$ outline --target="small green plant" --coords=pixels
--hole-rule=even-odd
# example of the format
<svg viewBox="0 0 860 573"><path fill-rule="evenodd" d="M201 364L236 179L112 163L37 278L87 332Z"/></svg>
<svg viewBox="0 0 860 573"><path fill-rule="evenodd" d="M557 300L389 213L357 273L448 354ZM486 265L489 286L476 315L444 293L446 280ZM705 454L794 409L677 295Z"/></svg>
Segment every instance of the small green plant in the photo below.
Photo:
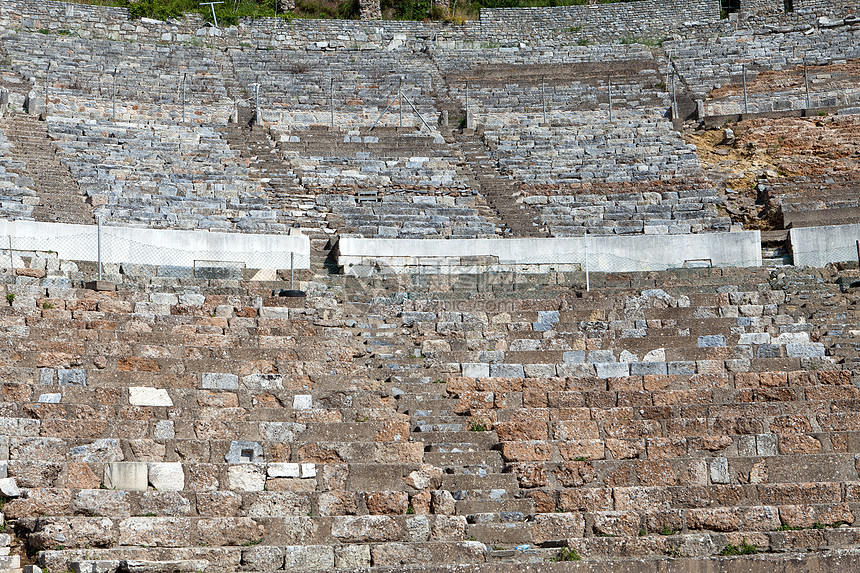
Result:
<svg viewBox="0 0 860 573"><path fill-rule="evenodd" d="M473 536L471 536L466 539L468 541L476 541L476 538Z"/></svg>
<svg viewBox="0 0 860 573"><path fill-rule="evenodd" d="M578 561L582 559L575 548L562 547L559 552L556 556L552 561L558 562L573 561Z"/></svg>
<svg viewBox="0 0 860 573"><path fill-rule="evenodd" d="M655 87L659 90L662 91L666 91L666 83L661 81L657 83Z"/></svg>
<svg viewBox="0 0 860 573"><path fill-rule="evenodd" d="M10 304L14 302L15 298L15 294L13 293L9 293L6 295L6 299Z"/></svg>
<svg viewBox="0 0 860 573"><path fill-rule="evenodd" d="M794 531L801 530L804 528L800 527L794 527L784 523L783 522L779 528L777 528L777 531Z"/></svg>
<svg viewBox="0 0 860 573"><path fill-rule="evenodd" d="M579 26L567 27L564 31L568 33L575 33L580 31L584 28L580 24Z"/></svg>
<svg viewBox="0 0 860 573"><path fill-rule="evenodd" d="M581 38L577 40L577 45L580 46L586 46L590 44L590 42L588 38Z"/></svg>
<svg viewBox="0 0 860 573"><path fill-rule="evenodd" d="M476 432L483 432L488 430L488 426L486 424L483 420L471 420L469 423L469 430Z"/></svg>
<svg viewBox="0 0 860 573"><path fill-rule="evenodd" d="M819 117L823 117L827 115L827 112L824 110L819 110L817 114Z"/></svg>
<svg viewBox="0 0 860 573"><path fill-rule="evenodd" d="M495 551L504 551L505 549L506 548L497 545L493 545L492 548Z"/></svg>
<svg viewBox="0 0 860 573"><path fill-rule="evenodd" d="M458 124L458 129L465 129L467 125L467 122L466 117L463 117L459 119Z"/></svg>
<svg viewBox="0 0 860 573"><path fill-rule="evenodd" d="M671 528L667 526L664 526L659 532L660 535L667 536L675 535L679 532L679 528Z"/></svg>
<svg viewBox="0 0 860 573"><path fill-rule="evenodd" d="M720 553L720 556L749 555L753 555L758 553L757 545L749 544L745 537L740 547L729 542Z"/></svg>
<svg viewBox="0 0 860 573"><path fill-rule="evenodd" d="M639 533L639 537L643 537L646 536L646 532L645 528L640 528Z"/></svg>
<svg viewBox="0 0 860 573"><path fill-rule="evenodd" d="M47 303L43 303L42 308L45 309L53 309L54 307L54 305L46 302Z"/></svg>
<svg viewBox="0 0 860 573"><path fill-rule="evenodd" d="M573 459L573 461L579 462L583 462L586 461L586 457L584 456L578 456Z"/></svg>
<svg viewBox="0 0 860 573"><path fill-rule="evenodd" d="M440 378L438 378L434 380L435 385L436 384L440 384L444 383L444 380Z"/></svg>
<svg viewBox="0 0 860 573"><path fill-rule="evenodd" d="M413 506L409 505L406 511L406 514L409 515L414 515L415 513Z"/></svg>
<svg viewBox="0 0 860 573"><path fill-rule="evenodd" d="M141 513L141 517L157 517L158 515L157 513L153 512L147 512L142 514Z"/></svg>
<svg viewBox="0 0 860 573"><path fill-rule="evenodd" d="M356 416L356 422L362 423L368 421L368 416Z"/></svg>
<svg viewBox="0 0 860 573"><path fill-rule="evenodd" d="M247 541L241 545L247 547L251 546L254 546L259 544L263 542L263 538L261 538L256 540L251 541Z"/></svg>

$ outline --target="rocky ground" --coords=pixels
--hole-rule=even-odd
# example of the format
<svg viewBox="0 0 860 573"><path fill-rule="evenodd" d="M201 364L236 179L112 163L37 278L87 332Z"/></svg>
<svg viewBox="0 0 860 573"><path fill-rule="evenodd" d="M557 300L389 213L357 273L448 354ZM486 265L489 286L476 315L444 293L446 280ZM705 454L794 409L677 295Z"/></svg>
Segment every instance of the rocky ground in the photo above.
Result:
<svg viewBox="0 0 860 573"><path fill-rule="evenodd" d="M724 188L727 196L726 209L734 220L744 223L746 228L770 229L777 225L772 215L779 206L770 202L766 189L791 187L794 180L819 180L824 185L831 184L835 180L860 182L860 116L853 115L837 116L827 115L813 118L752 119L733 124L724 129L687 129L686 140L697 146L699 159L710 178Z"/></svg>

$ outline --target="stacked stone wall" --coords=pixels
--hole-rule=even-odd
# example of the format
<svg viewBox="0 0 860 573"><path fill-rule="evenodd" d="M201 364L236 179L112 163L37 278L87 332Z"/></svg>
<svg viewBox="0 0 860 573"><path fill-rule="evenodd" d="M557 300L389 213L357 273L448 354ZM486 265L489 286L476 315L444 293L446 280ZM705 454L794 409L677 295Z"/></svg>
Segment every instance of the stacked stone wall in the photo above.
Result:
<svg viewBox="0 0 860 573"><path fill-rule="evenodd" d="M29 30L70 30L84 37L105 37L130 41L198 41L209 36L215 43L248 42L257 46L303 48L320 41L334 41L329 47L369 42L420 41L427 40L514 45L522 41L553 41L566 38L602 41L623 38L658 38L676 34L683 36L698 36L721 27L719 1L681 0L670 8L657 0L549 8L482 9L479 20L453 25L440 22L328 20L291 20L264 18L244 21L237 27L220 30L207 27L201 18L193 16L180 23L164 23L148 19L129 20L127 9L100 7L62 2L35 2L31 0L7 0L0 7L0 25L9 28ZM856 11L856 5L817 0L795 2L795 11L787 15L780 1L754 2L741 16L756 21L814 21L818 15L845 15Z"/></svg>

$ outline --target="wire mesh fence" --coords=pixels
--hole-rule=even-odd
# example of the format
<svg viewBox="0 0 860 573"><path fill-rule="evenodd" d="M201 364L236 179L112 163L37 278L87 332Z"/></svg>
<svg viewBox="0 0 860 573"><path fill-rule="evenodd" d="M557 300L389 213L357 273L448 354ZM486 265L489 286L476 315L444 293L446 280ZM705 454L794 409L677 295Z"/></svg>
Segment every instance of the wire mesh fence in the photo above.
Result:
<svg viewBox="0 0 860 573"><path fill-rule="evenodd" d="M152 267L158 276L201 278L242 278L250 270L271 270L306 269L310 267L309 246L305 248L295 237L286 236L166 231L105 226L100 230L92 226L57 225L50 233L25 233L0 235L0 267L13 269L30 267L37 258L95 263L100 274L104 270L105 274L119 266Z"/></svg>

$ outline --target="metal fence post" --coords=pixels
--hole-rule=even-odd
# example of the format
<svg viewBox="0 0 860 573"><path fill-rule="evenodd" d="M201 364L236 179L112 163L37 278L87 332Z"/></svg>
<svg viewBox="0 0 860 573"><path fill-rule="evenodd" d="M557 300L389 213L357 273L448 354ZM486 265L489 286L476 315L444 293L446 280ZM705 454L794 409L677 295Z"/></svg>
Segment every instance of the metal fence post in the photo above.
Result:
<svg viewBox="0 0 860 573"><path fill-rule="evenodd" d="M676 75L673 69L671 79L673 103L672 118L675 119L678 117L678 112L677 99L675 79Z"/></svg>
<svg viewBox="0 0 860 573"><path fill-rule="evenodd" d="M14 261L12 247L12 238L11 233L8 237L9 251L10 266L10 270L14 275Z"/></svg>
<svg viewBox="0 0 860 573"><path fill-rule="evenodd" d="M258 83L253 84L255 97L255 106L254 119L255 123L259 124L261 119L260 115L259 106L259 90L260 84Z"/></svg>
<svg viewBox="0 0 860 573"><path fill-rule="evenodd" d="M588 236L586 233L585 238L585 265L586 287L586 292L590 291L590 276L589 265L588 242Z"/></svg>
<svg viewBox="0 0 860 573"><path fill-rule="evenodd" d="M294 252L290 252L290 289L293 290L294 286Z"/></svg>
<svg viewBox="0 0 860 573"><path fill-rule="evenodd" d="M101 281L102 279L102 218L100 214L97 217L97 248L98 270L98 280Z"/></svg>
<svg viewBox="0 0 860 573"><path fill-rule="evenodd" d="M745 70L745 64L742 64L742 73L743 87L744 109L744 114L748 114L748 107L747 86Z"/></svg>
<svg viewBox="0 0 860 573"><path fill-rule="evenodd" d="M47 117L48 113L49 99L49 92L50 74L51 62L48 63L46 70L45 96L45 116Z"/></svg>

